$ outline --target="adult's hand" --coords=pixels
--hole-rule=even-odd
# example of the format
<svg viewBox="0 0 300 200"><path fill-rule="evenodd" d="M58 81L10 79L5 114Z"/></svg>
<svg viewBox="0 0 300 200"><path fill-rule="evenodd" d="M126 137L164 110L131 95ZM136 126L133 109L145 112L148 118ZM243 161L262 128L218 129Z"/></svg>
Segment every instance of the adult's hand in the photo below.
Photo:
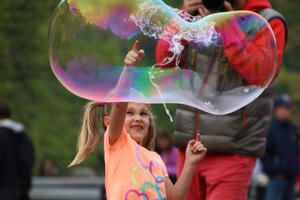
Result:
<svg viewBox="0 0 300 200"><path fill-rule="evenodd" d="M224 4L224 11L233 11L234 10L231 4L227 1L225 1Z"/></svg>

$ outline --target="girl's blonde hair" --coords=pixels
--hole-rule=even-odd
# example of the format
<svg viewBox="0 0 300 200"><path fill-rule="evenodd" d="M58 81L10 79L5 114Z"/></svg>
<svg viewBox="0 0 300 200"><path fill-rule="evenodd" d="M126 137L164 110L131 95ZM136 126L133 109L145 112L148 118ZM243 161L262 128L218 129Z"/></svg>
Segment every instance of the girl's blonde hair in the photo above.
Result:
<svg viewBox="0 0 300 200"><path fill-rule="evenodd" d="M88 156L97 146L99 142L99 138L103 136L100 135L100 125L99 127L100 119L99 120L100 113L100 109L99 103L95 102L90 102L85 105L85 109L81 127L79 136L77 144L77 153L75 157L69 166L69 167L80 163L85 160ZM156 134L156 126L154 117L149 104L146 105L149 111L149 128L148 133L143 140L141 145L147 149L151 151L154 149L154 146ZM102 112L102 125L103 133L106 129L106 128L103 122L103 118L110 115L111 108L113 104L109 103L108 104L104 104Z"/></svg>

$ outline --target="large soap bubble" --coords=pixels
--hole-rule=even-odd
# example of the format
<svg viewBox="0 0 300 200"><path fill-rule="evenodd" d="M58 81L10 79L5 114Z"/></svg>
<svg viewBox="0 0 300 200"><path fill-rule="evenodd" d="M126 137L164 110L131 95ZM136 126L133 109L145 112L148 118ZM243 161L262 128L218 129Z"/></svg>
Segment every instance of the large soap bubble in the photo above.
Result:
<svg viewBox="0 0 300 200"><path fill-rule="evenodd" d="M194 17L170 7L160 0L65 0L60 3L55 11L50 25L49 52L51 67L57 77L66 88L80 97L101 102L122 102L126 101L150 103L175 103L189 105L209 113L220 115L232 112L246 105L259 96L272 80L277 68L277 48L273 33L267 22L260 16L252 12L245 11L225 12L210 15L201 19ZM135 40L139 40L140 47L144 49L146 54L140 66L123 67L123 62L127 53L132 47ZM158 53L155 55L156 45Z"/></svg>

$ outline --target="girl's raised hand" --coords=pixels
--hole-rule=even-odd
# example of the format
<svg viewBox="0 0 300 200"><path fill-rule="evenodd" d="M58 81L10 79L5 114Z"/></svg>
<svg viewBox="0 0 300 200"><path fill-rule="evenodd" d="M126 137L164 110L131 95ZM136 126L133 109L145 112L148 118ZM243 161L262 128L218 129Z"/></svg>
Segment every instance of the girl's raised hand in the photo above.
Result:
<svg viewBox="0 0 300 200"><path fill-rule="evenodd" d="M144 50L140 49L139 48L139 42L136 40L133 46L133 49L130 51L129 51L124 60L124 65L127 66L137 66L139 64L145 53L144 54Z"/></svg>
<svg viewBox="0 0 300 200"><path fill-rule="evenodd" d="M199 161L203 159L207 151L207 150L201 142L201 138L200 133L197 133L196 139L194 139L190 140L187 146L186 151L186 162L189 162L189 164L193 164L194 165L198 163Z"/></svg>

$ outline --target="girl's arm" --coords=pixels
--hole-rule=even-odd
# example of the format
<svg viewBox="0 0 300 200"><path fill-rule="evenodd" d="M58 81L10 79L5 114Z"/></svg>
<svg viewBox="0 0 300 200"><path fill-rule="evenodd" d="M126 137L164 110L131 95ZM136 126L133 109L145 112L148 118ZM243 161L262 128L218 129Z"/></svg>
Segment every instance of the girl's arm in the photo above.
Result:
<svg viewBox="0 0 300 200"><path fill-rule="evenodd" d="M123 131L125 118L128 105L128 102L124 102L120 103L113 103L112 108L110 113L109 122L109 141L110 145L114 145L115 143L118 139Z"/></svg>
<svg viewBox="0 0 300 200"><path fill-rule="evenodd" d="M186 159L181 173L175 185L174 186L168 177L165 182L166 186L167 199L174 200L180 200L184 199L189 187L192 180L193 174L198 162L198 161L202 160L206 153L206 148L201 144L200 139L200 135L198 132L196 139L190 140L186 148Z"/></svg>
<svg viewBox="0 0 300 200"><path fill-rule="evenodd" d="M111 110L109 120L109 141L111 145L115 144L115 143L118 139L123 131L124 123L126 115L128 104L128 102L123 102L119 103L114 103ZM131 51L129 51L125 58L124 63L125 67L128 66L134 66L138 65L144 55L144 51L143 50L139 50L139 45L138 41L135 41L133 48ZM118 84L120 88L123 86L123 82L127 80L122 80L122 76L121 74L120 80Z"/></svg>

